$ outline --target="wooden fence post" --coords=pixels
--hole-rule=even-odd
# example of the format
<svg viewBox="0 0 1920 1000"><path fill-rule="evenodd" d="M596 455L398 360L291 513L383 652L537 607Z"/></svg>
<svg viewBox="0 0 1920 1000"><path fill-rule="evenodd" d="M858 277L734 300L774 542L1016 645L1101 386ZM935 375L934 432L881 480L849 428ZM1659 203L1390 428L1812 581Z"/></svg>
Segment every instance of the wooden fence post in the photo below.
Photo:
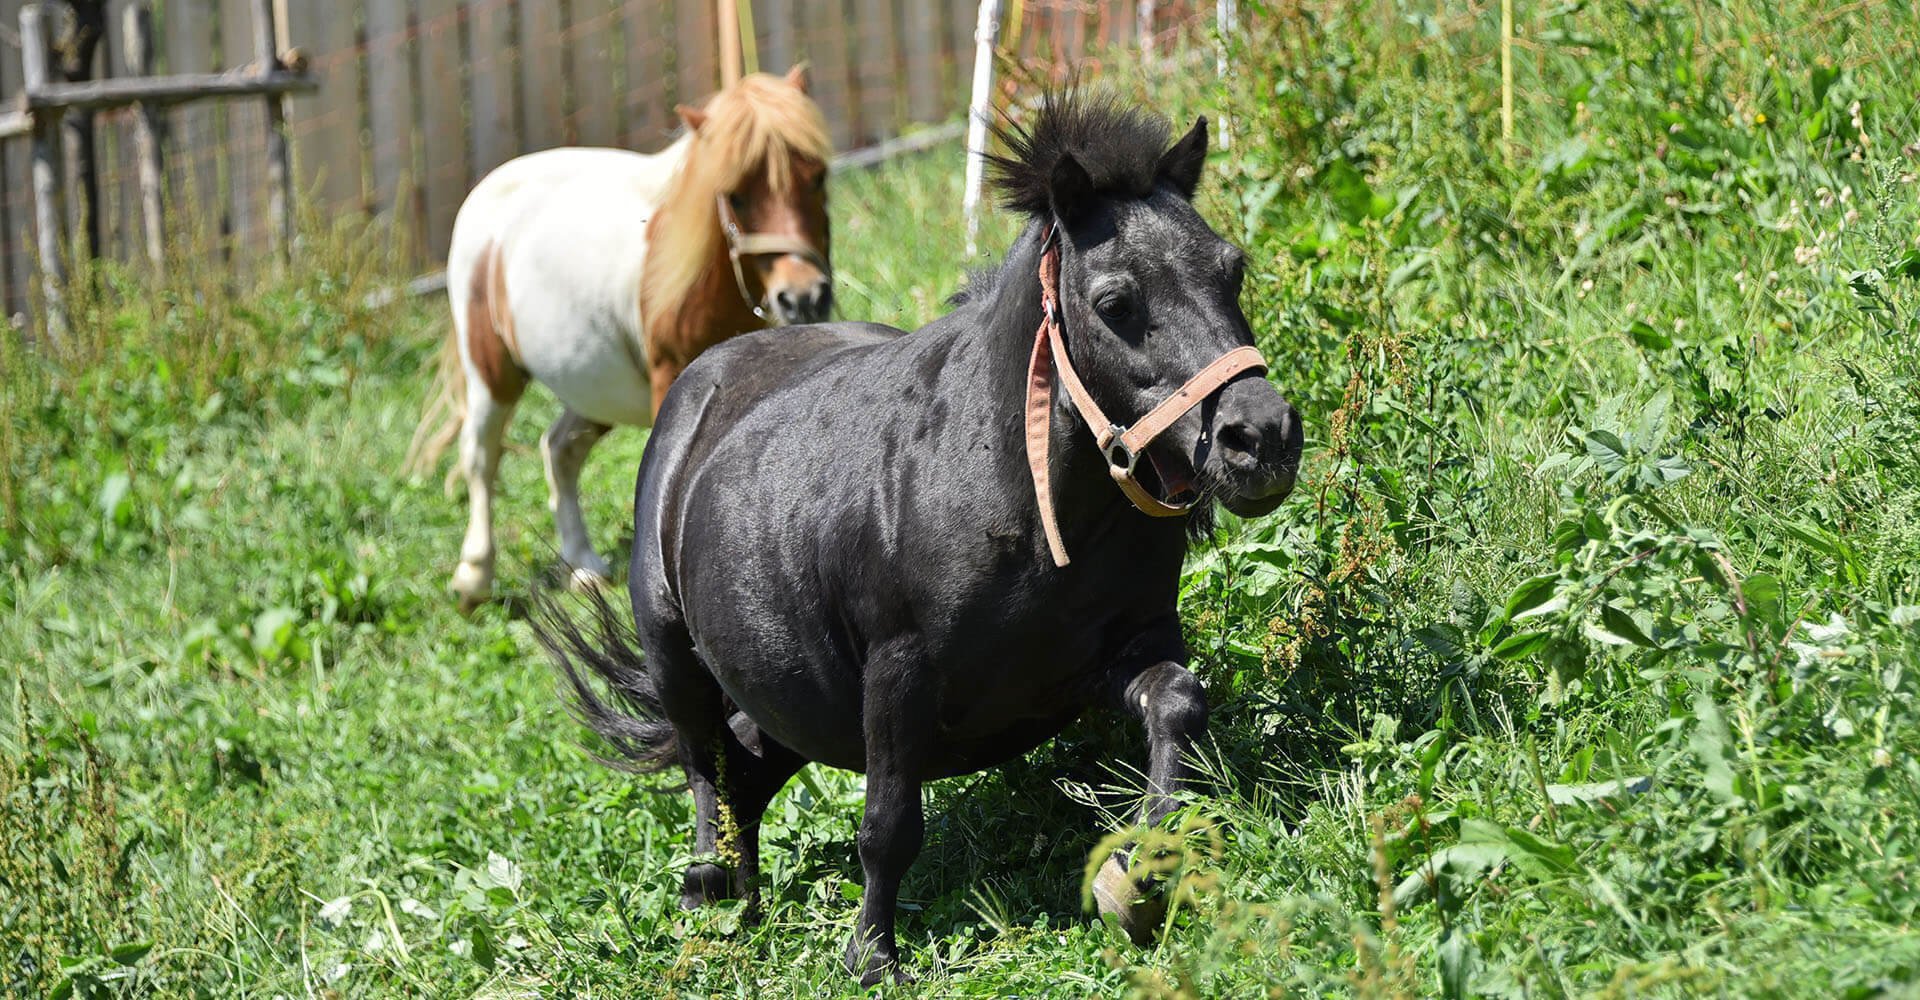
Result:
<svg viewBox="0 0 1920 1000"><path fill-rule="evenodd" d="M717 6L719 59L722 71L722 87L731 87L742 78L742 50L741 46L739 12L736 0L716 0Z"/></svg>
<svg viewBox="0 0 1920 1000"><path fill-rule="evenodd" d="M59 346L67 331L64 297L65 212L62 185L62 139L60 131L61 108L34 109L32 127L32 174L45 332L50 341ZM51 83L51 23L40 3L23 6L19 14L23 61L23 81L28 94Z"/></svg>
<svg viewBox="0 0 1920 1000"><path fill-rule="evenodd" d="M264 99L266 130L266 179L268 190L268 227L272 248L277 259L284 262L290 259L294 227L285 98L283 94L269 94ZM271 74L279 67L273 0L252 0L255 56L261 75Z"/></svg>
<svg viewBox="0 0 1920 1000"><path fill-rule="evenodd" d="M156 275L163 274L165 265L164 194L165 173L163 164L158 111L153 105L143 102L135 106L134 131L146 255ZM145 3L126 8L123 18L123 60L128 76L147 77L154 75L154 51L151 10Z"/></svg>

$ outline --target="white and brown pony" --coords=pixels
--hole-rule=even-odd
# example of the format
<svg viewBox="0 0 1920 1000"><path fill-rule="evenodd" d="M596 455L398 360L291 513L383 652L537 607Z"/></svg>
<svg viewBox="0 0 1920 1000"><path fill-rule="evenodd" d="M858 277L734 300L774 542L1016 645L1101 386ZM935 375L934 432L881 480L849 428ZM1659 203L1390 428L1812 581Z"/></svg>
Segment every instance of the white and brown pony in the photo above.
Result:
<svg viewBox="0 0 1920 1000"><path fill-rule="evenodd" d="M831 150L823 115L806 93L803 67L783 77L753 73L699 107L679 107L687 132L659 154L588 148L555 149L514 159L491 172L468 196L454 224L447 273L453 325L439 406L431 406L417 436L412 465L424 468L457 436L471 517L451 586L466 610L488 599L493 577L492 499L504 429L529 381L542 382L565 408L540 439L562 558L576 586L603 583L610 572L589 541L578 499L579 472L591 448L614 425L649 425L674 377L699 353L722 340L777 322L812 322L827 318L832 301L825 185Z"/></svg>

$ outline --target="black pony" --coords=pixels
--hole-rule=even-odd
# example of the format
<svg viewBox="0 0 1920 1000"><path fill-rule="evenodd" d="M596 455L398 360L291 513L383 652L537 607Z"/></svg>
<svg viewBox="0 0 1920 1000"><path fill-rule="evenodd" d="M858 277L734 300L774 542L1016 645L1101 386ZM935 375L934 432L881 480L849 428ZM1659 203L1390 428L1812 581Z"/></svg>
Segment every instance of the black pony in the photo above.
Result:
<svg viewBox="0 0 1920 1000"><path fill-rule="evenodd" d="M629 587L643 660L604 613L596 635L552 617L539 630L576 691L581 715L639 770L682 764L695 800L696 851L708 857L685 873L682 905L755 893L759 824L768 801L808 760L867 773L867 799L856 842L867 882L846 965L867 984L898 968L893 916L900 879L923 845L922 783L993 766L1027 752L1095 705L1117 709L1144 724L1150 746L1148 823L1169 813L1208 713L1202 685L1188 669L1175 598L1189 525L1175 514L1219 503L1247 517L1272 512L1292 489L1301 447L1300 424L1261 368L1239 300L1244 256L1210 230L1190 204L1206 155L1205 119L1169 148L1166 121L1103 98L1051 96L1028 127L1000 128L1008 155L995 161L1002 201L1032 219L1000 268L975 280L955 312L910 335L876 324L844 323L766 330L714 347L688 367L666 398L640 466ZM1143 892L1114 860L1101 880L1101 904L1137 934L1143 919L1129 905ZM618 693L618 706L595 695L583 665Z"/></svg>

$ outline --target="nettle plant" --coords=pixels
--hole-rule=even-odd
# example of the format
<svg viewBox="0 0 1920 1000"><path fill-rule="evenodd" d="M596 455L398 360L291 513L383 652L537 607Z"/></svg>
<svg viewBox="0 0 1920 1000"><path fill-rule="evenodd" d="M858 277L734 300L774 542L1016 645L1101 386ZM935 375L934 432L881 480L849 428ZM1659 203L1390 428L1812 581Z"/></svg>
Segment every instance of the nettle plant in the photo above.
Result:
<svg viewBox="0 0 1920 1000"><path fill-rule="evenodd" d="M1664 495L1693 472L1678 454L1670 394L1663 391L1631 412L1621 397L1598 405L1587 427L1567 430L1568 449L1549 455L1536 469L1559 478L1560 516L1552 531L1551 568L1522 582L1479 626L1440 623L1416 633L1442 660L1468 658L1540 666L1544 705L1599 698L1650 684L1669 703L1669 718L1655 736L1700 768L1700 786L1724 804L1780 805L1792 797L1791 783L1769 779L1766 747L1820 747L1866 740L1875 769L1891 764L1883 744L1890 713L1911 700L1902 665L1884 652L1902 647L1899 633L1920 619L1920 610L1851 596L1835 610L1836 594L1858 594L1863 569L1844 541L1812 524L1788 523L1783 528L1794 548L1830 561L1830 579L1799 579L1793 588L1771 573L1743 571L1726 541L1710 529L1682 521Z"/></svg>

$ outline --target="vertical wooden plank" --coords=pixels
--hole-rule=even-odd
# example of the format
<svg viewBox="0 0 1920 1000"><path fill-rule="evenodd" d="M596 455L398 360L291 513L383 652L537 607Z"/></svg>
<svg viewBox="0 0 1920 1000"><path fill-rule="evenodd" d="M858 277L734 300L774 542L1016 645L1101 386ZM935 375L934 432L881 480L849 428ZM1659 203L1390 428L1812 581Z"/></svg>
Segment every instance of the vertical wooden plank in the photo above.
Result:
<svg viewBox="0 0 1920 1000"><path fill-rule="evenodd" d="M413 183L412 140L415 125L409 38L410 4L405 0L366 0L366 41L368 85L368 130L371 138L372 182L371 203L376 213L386 215L399 233L417 242L419 234L411 223L410 196Z"/></svg>
<svg viewBox="0 0 1920 1000"><path fill-rule="evenodd" d="M42 310L41 325L48 340L58 346L66 334L64 299L65 212L62 203L62 148L61 123L58 115L37 117L32 135L32 169L36 241ZM24 83L29 88L43 87L52 82L52 35L51 12L47 7L35 4L22 9L19 17Z"/></svg>
<svg viewBox="0 0 1920 1000"><path fill-rule="evenodd" d="M157 108L142 106L133 109L135 125L134 144L137 154L144 255L154 275L165 274L165 213L164 190L165 177L160 138L160 114ZM155 43L150 9L144 3L127 9L119 23L122 27L123 70L129 76L145 76L153 74L155 62Z"/></svg>
<svg viewBox="0 0 1920 1000"><path fill-rule="evenodd" d="M898 133L903 123L896 112L895 94L899 71L900 48L896 43L896 3L891 0L854 0L855 50L853 56L854 73L851 111L857 133L856 144L865 145Z"/></svg>
<svg viewBox="0 0 1920 1000"><path fill-rule="evenodd" d="M718 31L713 0L678 0L674 5L676 44L673 54L677 80L677 102L698 106L719 89Z"/></svg>
<svg viewBox="0 0 1920 1000"><path fill-rule="evenodd" d="M107 255L112 259L124 262L145 259L139 214L138 161L134 133L137 114L133 107L104 111L96 121L99 131L102 197L105 209ZM106 32L100 47L100 75L104 78L120 78L130 75L125 64L124 54L128 40L123 28L127 12L135 5L132 0L108 0L105 11Z"/></svg>
<svg viewBox="0 0 1920 1000"><path fill-rule="evenodd" d="M758 29L763 71L778 74L784 73L797 63L792 0L761 0L755 7L755 22Z"/></svg>
<svg viewBox="0 0 1920 1000"><path fill-rule="evenodd" d="M615 46L620 42L618 0L573 0L573 22L568 33L568 47L575 86L576 144L597 146L616 145L619 140L620 104L614 87L624 68L624 62Z"/></svg>
<svg viewBox="0 0 1920 1000"><path fill-rule="evenodd" d="M520 87L527 146L531 151L562 145L564 132L564 81L561 70L562 12L556 0L529 0L520 4Z"/></svg>
<svg viewBox="0 0 1920 1000"><path fill-rule="evenodd" d="M218 185L215 167L217 140L214 128L214 109L206 103L188 103L172 109L163 138L175 151L169 159L170 210L169 231L185 244L189 257L208 256L216 247L213 236L225 214L217 200ZM160 8L162 44L162 73L208 72L217 69L212 40L218 25L205 4L170 3Z"/></svg>
<svg viewBox="0 0 1920 1000"><path fill-rule="evenodd" d="M669 32L664 29L664 19L670 11L670 0L624 0L620 7L625 56L625 71L623 75L624 145L635 149L653 151L665 145L677 120L673 112L675 89L669 69Z"/></svg>
<svg viewBox="0 0 1920 1000"><path fill-rule="evenodd" d="M927 122L936 119L940 113L939 94L943 88L942 71L936 46L939 29L933 4L913 2L907 4L906 28L908 112L914 122Z"/></svg>
<svg viewBox="0 0 1920 1000"><path fill-rule="evenodd" d="M261 135L264 156L262 179L265 207L262 223L268 246L277 260L283 262L290 258L294 233L291 186L291 167L285 116L285 99L274 94L258 102L261 113ZM274 0L251 0L250 21L254 65L264 72L279 67L279 34L275 19Z"/></svg>
<svg viewBox="0 0 1920 1000"><path fill-rule="evenodd" d="M977 25L978 0L942 0L939 6L945 20L946 60L949 70L949 90L941 95L942 117L964 113L969 103L973 75L974 37Z"/></svg>
<svg viewBox="0 0 1920 1000"><path fill-rule="evenodd" d="M803 56L811 63L815 101L819 103L828 121L833 141L838 148L847 149L858 145L855 81L848 63L848 46L844 26L849 19L841 0L799 0L801 33Z"/></svg>
<svg viewBox="0 0 1920 1000"><path fill-rule="evenodd" d="M470 115L471 162L478 177L521 152L523 144L517 107L516 82L518 55L515 48L517 5L513 0L466 0Z"/></svg>
<svg viewBox="0 0 1920 1000"><path fill-rule="evenodd" d="M247 264L268 248L265 119L263 106L257 101L217 101L216 118L221 128L223 188L231 209L230 239L236 263ZM228 69L250 64L257 59L253 42L253 0L219 0L219 68Z"/></svg>
<svg viewBox="0 0 1920 1000"><path fill-rule="evenodd" d="M291 46L306 55L310 69L320 78L320 92L311 96L296 96L289 101L289 129L295 157L296 186L302 198L311 198L325 220L363 212L359 80L363 58L355 37L358 3L324 4L300 0L289 5L285 33Z"/></svg>
<svg viewBox="0 0 1920 1000"><path fill-rule="evenodd" d="M462 0L419 0L418 48L423 77L419 91L427 237L424 249L431 263L443 261L450 242L453 220L472 182L466 123L463 78L466 65L461 48Z"/></svg>
<svg viewBox="0 0 1920 1000"><path fill-rule="evenodd" d="M32 254L30 227L30 183L27 148L18 141L0 141L0 284L5 290L0 293L0 327L28 309ZM0 40L0 96L18 94L22 88L21 53L17 45ZM18 15L22 0L0 0L0 28L13 29L18 23Z"/></svg>

